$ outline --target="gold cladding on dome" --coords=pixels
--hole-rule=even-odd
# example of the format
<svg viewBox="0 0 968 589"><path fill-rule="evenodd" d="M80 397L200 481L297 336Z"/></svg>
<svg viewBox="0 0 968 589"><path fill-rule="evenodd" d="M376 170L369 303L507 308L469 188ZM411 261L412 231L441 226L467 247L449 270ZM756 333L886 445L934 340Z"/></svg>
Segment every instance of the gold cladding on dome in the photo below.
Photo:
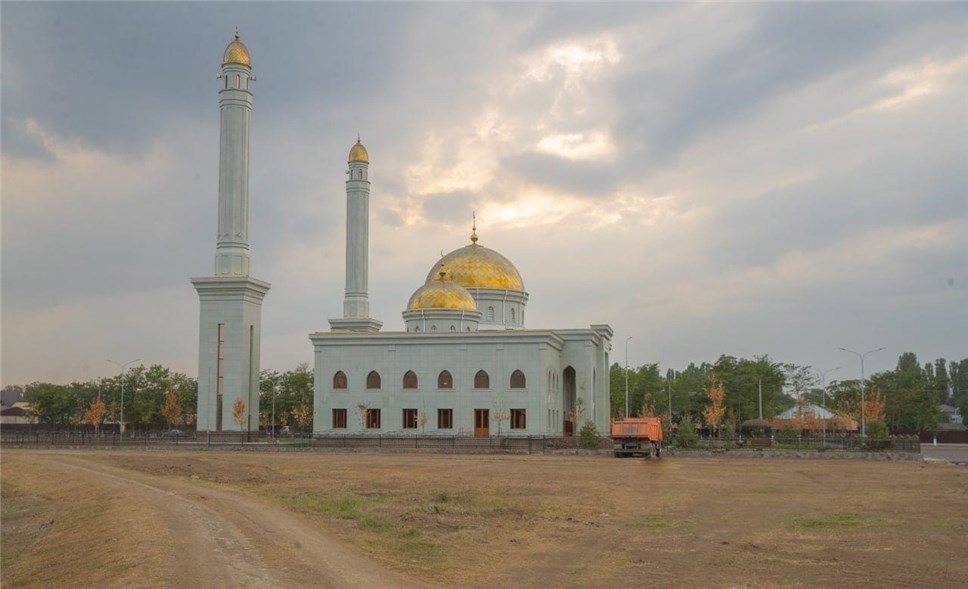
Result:
<svg viewBox="0 0 968 589"><path fill-rule="evenodd" d="M238 32L235 33L235 38L227 47L224 53L223 60L223 65L230 64L240 64L251 68L249 52L246 47L240 40Z"/></svg>
<svg viewBox="0 0 968 589"><path fill-rule="evenodd" d="M438 263L445 265L450 280L466 288L482 288L505 289L519 291L524 291L523 281L516 267L506 258L494 250L478 245L474 239L474 243L451 252L442 258ZM438 265L434 266L427 278L428 283L434 279Z"/></svg>
<svg viewBox="0 0 968 589"><path fill-rule="evenodd" d="M476 303L468 291L459 285L445 278L438 277L421 286L411 297L406 310L437 309L477 310Z"/></svg>
<svg viewBox="0 0 968 589"><path fill-rule="evenodd" d="M368 163L368 153L358 137L357 143L350 149L348 161L351 162L361 162Z"/></svg>

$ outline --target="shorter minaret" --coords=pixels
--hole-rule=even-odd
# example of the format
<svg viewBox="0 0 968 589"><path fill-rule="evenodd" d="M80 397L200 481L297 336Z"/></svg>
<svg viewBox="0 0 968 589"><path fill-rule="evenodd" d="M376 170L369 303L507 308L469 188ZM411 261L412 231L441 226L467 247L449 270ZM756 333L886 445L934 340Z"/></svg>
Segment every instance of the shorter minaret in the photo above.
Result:
<svg viewBox="0 0 968 589"><path fill-rule="evenodd" d="M369 206L368 153L358 137L356 144L352 147L349 154L346 186L347 200L345 290L342 318L329 320L332 329L342 331L375 332L380 330L382 322L369 317L368 286L368 212Z"/></svg>

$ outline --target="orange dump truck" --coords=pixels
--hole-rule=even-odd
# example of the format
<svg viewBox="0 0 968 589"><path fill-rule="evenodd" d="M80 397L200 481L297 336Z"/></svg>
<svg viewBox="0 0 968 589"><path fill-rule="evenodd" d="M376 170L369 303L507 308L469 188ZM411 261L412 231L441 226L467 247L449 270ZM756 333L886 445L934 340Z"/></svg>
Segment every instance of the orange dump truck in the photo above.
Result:
<svg viewBox="0 0 968 589"><path fill-rule="evenodd" d="M636 455L641 455L658 458L661 454L661 444L663 437L661 422L658 417L639 417L615 420L611 421L611 437L613 441L613 451L615 457L624 457Z"/></svg>

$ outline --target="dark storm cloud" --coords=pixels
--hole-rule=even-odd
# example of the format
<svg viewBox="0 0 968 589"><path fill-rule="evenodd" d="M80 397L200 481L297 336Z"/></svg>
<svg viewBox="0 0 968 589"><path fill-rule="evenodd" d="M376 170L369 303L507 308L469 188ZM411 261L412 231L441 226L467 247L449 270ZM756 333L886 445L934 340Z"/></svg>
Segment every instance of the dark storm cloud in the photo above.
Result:
<svg viewBox="0 0 968 589"><path fill-rule="evenodd" d="M4 66L18 76L16 84L3 83L4 126L13 119L32 118L68 137L78 137L96 148L122 154L140 151L174 116L208 120L218 107L212 99L222 51L232 37L234 25L239 27L253 57L253 69L259 79L256 91L260 117L267 122L286 117L310 100L322 111L338 117L339 107L366 102L367 97L382 96L383 70L407 8L403 6L382 6L378 12L348 4L287 3L285 12L268 3L7 3L3 3L2 38ZM37 153L36 146L5 134L4 151L25 157ZM292 53L293 46L308 48L308 54Z"/></svg>
<svg viewBox="0 0 968 589"><path fill-rule="evenodd" d="M799 183L732 204L724 208L710 220L713 242L709 250L711 266L727 270L756 266L767 266L791 252L809 252L843 242L864 233L886 227L895 227L898 231L926 224L940 223L968 216L968 201L965 197L965 188L968 184L968 169L963 164L963 156L955 153L935 155L900 152L871 160L842 174Z"/></svg>
<svg viewBox="0 0 968 589"><path fill-rule="evenodd" d="M627 154L651 165L661 165L674 160L677 154L701 135L707 135L723 125L740 123L759 112L763 106L778 95L850 68L894 40L900 33L930 22L968 21L966 6L895 4L803 4L762 5L754 27L739 43L711 57L694 71L657 71L647 65L621 79L614 88L621 102L623 115L616 128L617 136L632 148Z"/></svg>

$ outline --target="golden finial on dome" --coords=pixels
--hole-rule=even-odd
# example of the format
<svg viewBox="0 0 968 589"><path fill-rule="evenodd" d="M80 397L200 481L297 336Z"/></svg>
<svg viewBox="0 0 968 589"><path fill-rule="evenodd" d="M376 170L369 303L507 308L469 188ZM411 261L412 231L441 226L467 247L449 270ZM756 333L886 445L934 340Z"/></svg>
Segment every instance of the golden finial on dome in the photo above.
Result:
<svg viewBox="0 0 968 589"><path fill-rule="evenodd" d="M355 162L359 162L368 163L368 152L362 144L358 133L358 139L355 145L351 149L348 160L350 163Z"/></svg>
<svg viewBox="0 0 968 589"><path fill-rule="evenodd" d="M478 241L478 237L476 233L476 211L472 211L472 231L471 240L474 245Z"/></svg>
<svg viewBox="0 0 968 589"><path fill-rule="evenodd" d="M248 51L245 45L241 42L238 28L236 28L234 39L227 47L223 56L223 65L230 64L238 64L250 67L250 59Z"/></svg>

